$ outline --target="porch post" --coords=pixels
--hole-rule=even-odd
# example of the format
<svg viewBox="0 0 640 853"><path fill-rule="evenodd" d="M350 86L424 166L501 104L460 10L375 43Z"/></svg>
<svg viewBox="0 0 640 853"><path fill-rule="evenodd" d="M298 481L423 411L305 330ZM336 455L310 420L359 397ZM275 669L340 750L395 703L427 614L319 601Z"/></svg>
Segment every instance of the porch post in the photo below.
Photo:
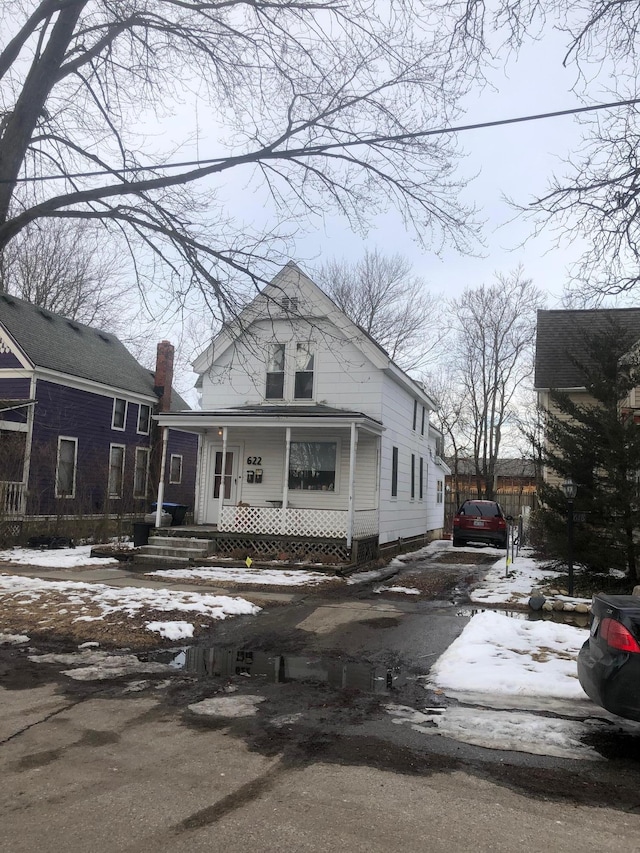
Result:
<svg viewBox="0 0 640 853"><path fill-rule="evenodd" d="M168 435L169 429L165 426L162 433L162 451L160 472L157 497L157 503L155 525L156 529L161 527L161 522L162 508L164 500L164 481L166 462L167 453Z"/></svg>
<svg viewBox="0 0 640 853"><path fill-rule="evenodd" d="M218 509L218 529L221 529L222 514L224 502L224 498L226 486L225 478L226 466L226 459L228 435L228 429L225 425L223 428L222 443L222 450L221 465L220 480L218 500L219 504Z"/></svg>
<svg viewBox="0 0 640 853"><path fill-rule="evenodd" d="M354 523L354 487L357 435L356 423L351 423L350 444L349 479L348 507L347 526L347 547L350 548L352 544Z"/></svg>
<svg viewBox="0 0 640 853"><path fill-rule="evenodd" d="M288 505L288 486L290 459L291 431L291 427L286 427L285 436L285 457L283 477L283 495L281 515L281 532L283 535L286 531L286 520Z"/></svg>

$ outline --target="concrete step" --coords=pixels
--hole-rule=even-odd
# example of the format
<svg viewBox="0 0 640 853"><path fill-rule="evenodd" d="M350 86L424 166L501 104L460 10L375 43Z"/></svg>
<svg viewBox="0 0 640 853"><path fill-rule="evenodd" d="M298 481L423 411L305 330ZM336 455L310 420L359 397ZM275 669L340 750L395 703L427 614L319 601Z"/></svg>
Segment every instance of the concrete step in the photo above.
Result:
<svg viewBox="0 0 640 853"><path fill-rule="evenodd" d="M169 556L146 553L144 553L139 549L134 558L135 563L147 564L157 566L165 566L168 568L179 566L188 566L190 562L189 557Z"/></svg>
<svg viewBox="0 0 640 853"><path fill-rule="evenodd" d="M149 544L143 547L149 549L159 549L182 553L186 556L191 557L203 557L208 555L209 551L209 544L203 545L196 545L193 543L182 544L170 539L163 539L154 537L149 539Z"/></svg>
<svg viewBox="0 0 640 853"><path fill-rule="evenodd" d="M212 543L210 539L200 539L192 537L165 536L157 534L151 534L149 537L149 544L167 545L173 547L196 548L209 549Z"/></svg>

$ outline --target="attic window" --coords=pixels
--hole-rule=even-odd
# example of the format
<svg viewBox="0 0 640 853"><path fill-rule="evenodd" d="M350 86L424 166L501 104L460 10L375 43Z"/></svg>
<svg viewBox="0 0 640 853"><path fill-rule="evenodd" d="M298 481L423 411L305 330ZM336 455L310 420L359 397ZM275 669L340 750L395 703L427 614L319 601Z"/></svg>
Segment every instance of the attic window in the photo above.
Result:
<svg viewBox="0 0 640 853"><path fill-rule="evenodd" d="M298 305L299 301L297 297L290 297L286 296L282 298L281 303L283 310L288 311L295 311L298 309Z"/></svg>
<svg viewBox="0 0 640 853"><path fill-rule="evenodd" d="M51 322L53 321L53 317L52 316L41 309L39 309L39 314L45 319Z"/></svg>

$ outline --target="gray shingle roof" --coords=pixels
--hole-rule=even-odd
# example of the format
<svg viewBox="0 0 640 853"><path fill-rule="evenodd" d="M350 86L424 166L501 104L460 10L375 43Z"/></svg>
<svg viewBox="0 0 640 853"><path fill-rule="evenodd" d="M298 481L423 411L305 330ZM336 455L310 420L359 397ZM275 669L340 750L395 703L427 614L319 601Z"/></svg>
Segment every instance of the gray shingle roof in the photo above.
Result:
<svg viewBox="0 0 640 853"><path fill-rule="evenodd" d="M16 297L0 293L0 322L35 366L82 378L133 393L155 397L153 372L143 367L114 335L52 313ZM172 410L189 409L187 405L174 390L172 397Z"/></svg>
<svg viewBox="0 0 640 853"><path fill-rule="evenodd" d="M604 331L611 319L628 330L635 341L640 340L640 308L618 309L552 310L538 310L534 388L539 389L553 388L558 389L579 388L584 386L584 380L578 368L571 362L570 355L579 357L583 354L585 335L600 331Z"/></svg>

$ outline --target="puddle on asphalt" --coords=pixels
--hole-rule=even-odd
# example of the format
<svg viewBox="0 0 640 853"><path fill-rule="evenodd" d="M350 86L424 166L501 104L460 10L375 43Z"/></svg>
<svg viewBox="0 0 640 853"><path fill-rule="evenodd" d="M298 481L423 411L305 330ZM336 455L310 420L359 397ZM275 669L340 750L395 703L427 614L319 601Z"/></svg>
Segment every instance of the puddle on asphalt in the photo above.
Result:
<svg viewBox="0 0 640 853"><path fill-rule="evenodd" d="M386 694L403 686L408 680L403 668L389 668L356 662L345 662L314 657L273 654L266 652L224 647L214 647L204 648L190 647L177 653L170 662L171 666L183 672L203 677L216 677L227 678L237 676L261 679L270 683L308 682L323 683L337 689L352 689L375 694Z"/></svg>

